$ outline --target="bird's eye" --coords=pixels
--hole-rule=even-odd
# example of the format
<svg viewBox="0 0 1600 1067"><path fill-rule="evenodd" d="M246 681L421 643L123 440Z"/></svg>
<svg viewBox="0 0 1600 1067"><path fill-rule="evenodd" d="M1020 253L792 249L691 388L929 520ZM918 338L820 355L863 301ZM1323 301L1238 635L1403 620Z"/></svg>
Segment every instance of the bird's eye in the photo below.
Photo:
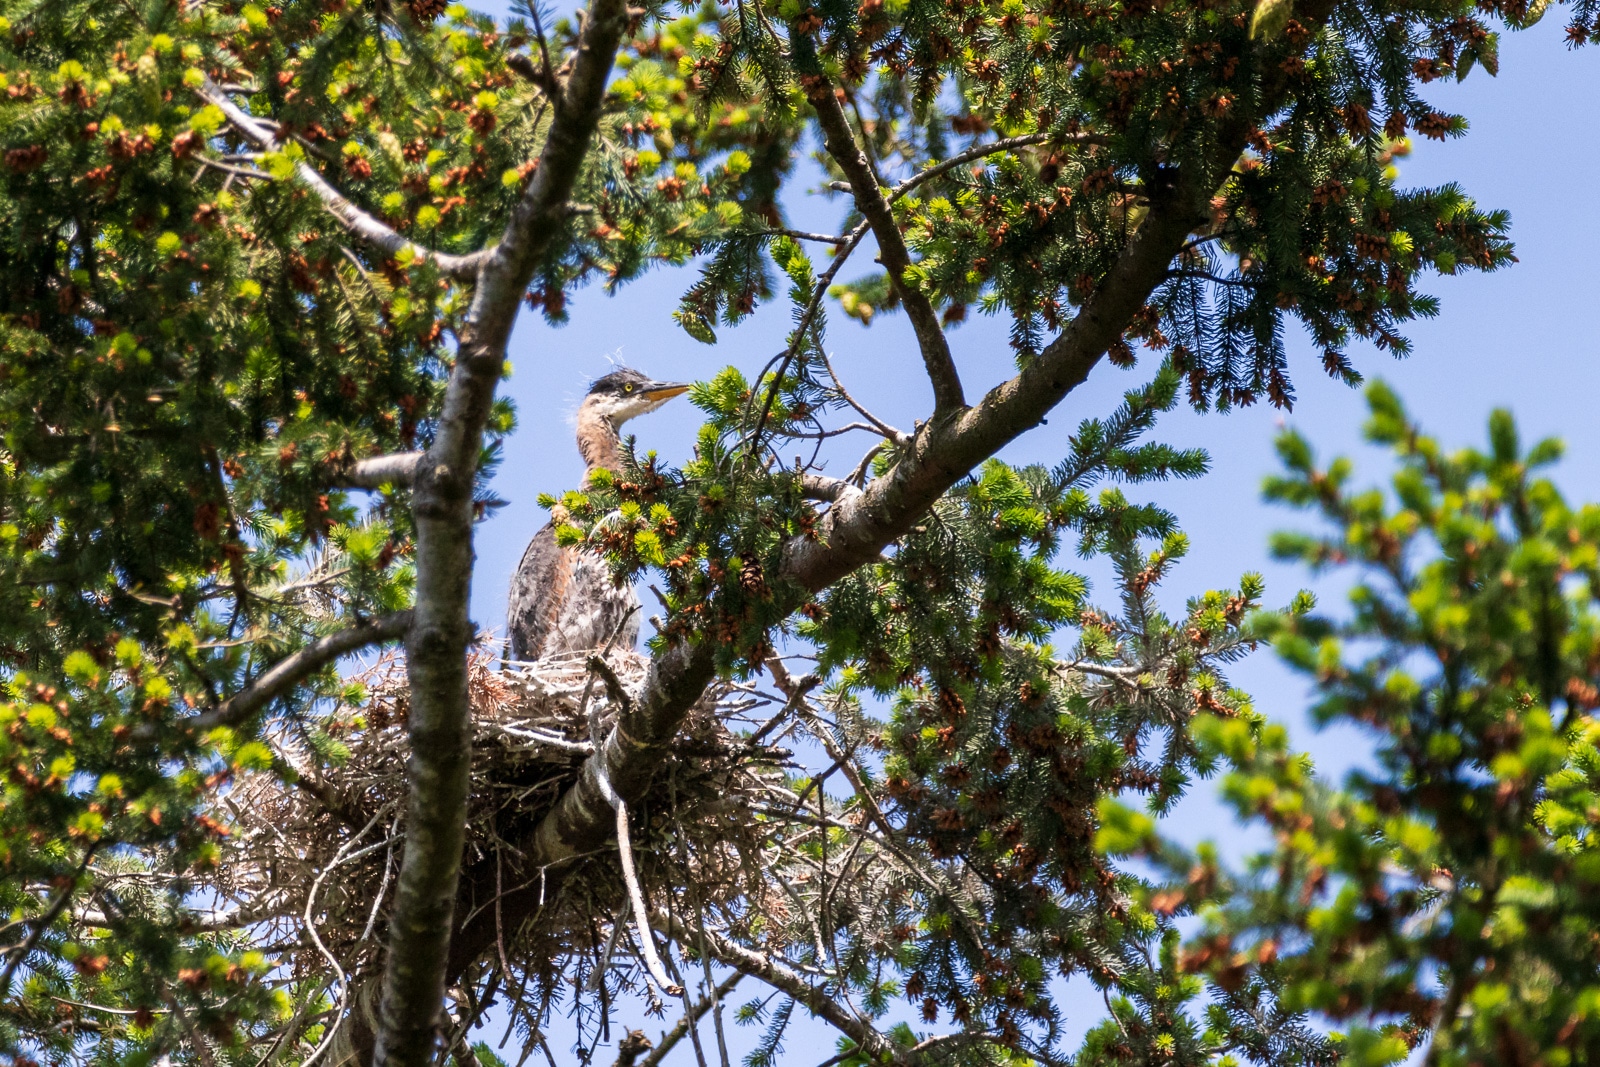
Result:
<svg viewBox="0 0 1600 1067"><path fill-rule="evenodd" d="M631 384L625 384L623 390L626 393L630 393L634 390L634 386Z"/></svg>

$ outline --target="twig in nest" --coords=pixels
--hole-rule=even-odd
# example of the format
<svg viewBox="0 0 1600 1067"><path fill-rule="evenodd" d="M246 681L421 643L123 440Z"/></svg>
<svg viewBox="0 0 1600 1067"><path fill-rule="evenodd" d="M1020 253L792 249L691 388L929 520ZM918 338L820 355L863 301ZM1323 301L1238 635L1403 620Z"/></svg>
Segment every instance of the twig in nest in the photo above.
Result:
<svg viewBox="0 0 1600 1067"><path fill-rule="evenodd" d="M631 711L632 702L623 687L616 673L606 661L598 656L589 656L588 666L602 678L609 698L619 709L620 713L625 714Z"/></svg>
<svg viewBox="0 0 1600 1067"><path fill-rule="evenodd" d="M336 1020L343 1020L348 1004L349 984L345 973L334 954L329 951L317 931L313 916L317 896L325 879L348 859L353 859L392 844L392 840L386 840L352 853L352 849L390 810L393 805L388 805L376 812L360 833L353 836L336 854L334 858L314 881L308 894L303 915L304 929L333 970L339 987ZM336 1022L328 1028L322 1040L304 1062L305 1067L310 1067L332 1044L340 1029Z"/></svg>
<svg viewBox="0 0 1600 1067"><path fill-rule="evenodd" d="M601 675L609 696L618 706L619 716L626 713L631 705L615 673L603 659L620 634L626 621L640 607L636 605L618 625L599 655L590 656L587 663L591 672L590 683L585 690L583 702L589 718L592 742L597 746L594 761L597 780L603 796L616 812L616 834L621 869L639 932L641 955L651 979L670 996L681 994L681 987L668 978L655 946L634 862L626 802L616 792L610 780L601 733L598 712L587 710L594 674Z"/></svg>
<svg viewBox="0 0 1600 1067"><path fill-rule="evenodd" d="M682 987L668 978L656 949L641 888L634 863L626 803L616 793L607 776L601 776L602 791L616 811L616 830L621 871L626 885L639 934L641 954L648 972L657 985L668 995L676 997L682 994Z"/></svg>

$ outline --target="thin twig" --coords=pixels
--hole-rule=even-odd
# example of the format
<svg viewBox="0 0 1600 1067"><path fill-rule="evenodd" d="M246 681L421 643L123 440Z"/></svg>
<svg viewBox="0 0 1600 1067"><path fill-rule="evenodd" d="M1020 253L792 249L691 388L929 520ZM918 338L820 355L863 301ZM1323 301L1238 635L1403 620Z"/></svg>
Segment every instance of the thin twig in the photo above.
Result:
<svg viewBox="0 0 1600 1067"><path fill-rule="evenodd" d="M832 380L839 395L855 410L872 424L882 436L902 445L910 439L901 431L878 418L856 400L843 385L825 352L819 352L824 367Z"/></svg>
<svg viewBox="0 0 1600 1067"><path fill-rule="evenodd" d="M392 805L384 805L371 819L361 832L355 835L340 848L328 865L317 877L310 888L302 915L304 928L319 952L334 971L339 989L335 1023L329 1026L321 1041L302 1063L302 1067L311 1067L331 1045L341 1028L348 1006L349 986L347 977L335 956L328 950L317 931L312 917L317 895L325 879L347 860L353 860L392 843L385 841L351 853L352 847L373 828L382 817L388 813Z"/></svg>
<svg viewBox="0 0 1600 1067"><path fill-rule="evenodd" d="M843 244L847 241L847 237L782 228L770 228L758 232L764 235L779 236L785 236L795 239L829 244L837 246Z"/></svg>
<svg viewBox="0 0 1600 1067"><path fill-rule="evenodd" d="M0 976L0 996L9 993L11 980L24 959L32 952L46 931L64 911L76 888L77 879L88 867L98 847L97 843L88 848L85 855L71 881L62 888L56 899L43 915L39 917L29 935L15 950Z"/></svg>

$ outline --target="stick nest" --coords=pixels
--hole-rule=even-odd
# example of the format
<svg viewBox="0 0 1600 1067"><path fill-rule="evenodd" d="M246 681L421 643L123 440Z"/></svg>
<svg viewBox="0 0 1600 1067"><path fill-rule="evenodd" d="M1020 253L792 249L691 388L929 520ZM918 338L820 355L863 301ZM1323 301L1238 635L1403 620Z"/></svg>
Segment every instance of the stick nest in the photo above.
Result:
<svg viewBox="0 0 1600 1067"><path fill-rule="evenodd" d="M245 918L260 925L300 975L323 973L332 959L349 975L374 969L384 938L405 828L408 692L403 661L387 656L359 676L370 696L362 707L339 707L320 734L284 726L270 739L293 772L246 775L225 798L236 825L214 887ZM475 655L468 664L474 752L464 868L509 872L498 889L456 907L495 907L494 898L532 883L510 884L522 866L519 845L578 775L591 741L584 699L608 731L619 709L583 655L495 671L488 655ZM752 888L759 869L761 823L748 807L785 791L781 766L789 753L752 744L729 729L728 720L760 701L728 685L713 685L698 702L669 746L644 801L630 805L632 835L645 887L695 886L696 910L727 904ZM578 958L600 963L602 927L626 905L615 840L597 841L530 921L497 937L498 963L538 980L530 965ZM606 660L631 700L642 687L649 661L633 652L612 652Z"/></svg>

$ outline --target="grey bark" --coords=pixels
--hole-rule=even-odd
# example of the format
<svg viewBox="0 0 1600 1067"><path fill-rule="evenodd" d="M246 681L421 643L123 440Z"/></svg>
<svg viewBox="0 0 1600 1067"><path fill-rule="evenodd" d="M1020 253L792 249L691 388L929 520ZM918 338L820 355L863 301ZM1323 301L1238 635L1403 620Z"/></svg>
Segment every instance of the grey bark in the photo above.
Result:
<svg viewBox="0 0 1600 1067"><path fill-rule="evenodd" d="M965 406L962 387L945 334L936 311L927 296L904 276L911 264L909 252L886 197L865 154L854 137L847 118L831 83L822 80L808 95L823 132L825 148L845 174L856 203L876 239L887 275L911 322L935 396L935 412L953 411Z"/></svg>
<svg viewBox="0 0 1600 1067"><path fill-rule="evenodd" d="M535 172L498 245L488 252L477 275L473 301L458 346L434 443L417 464L413 484L417 580L415 616L407 640L411 748L406 843L396 890L373 1059L378 1066L422 1067L432 1061L443 994L464 836L471 755L466 653L473 635L468 606L472 565L473 489L484 429L504 363L506 345L523 292L561 222L600 118L606 82L628 21L624 0L591 0L576 58Z"/></svg>

